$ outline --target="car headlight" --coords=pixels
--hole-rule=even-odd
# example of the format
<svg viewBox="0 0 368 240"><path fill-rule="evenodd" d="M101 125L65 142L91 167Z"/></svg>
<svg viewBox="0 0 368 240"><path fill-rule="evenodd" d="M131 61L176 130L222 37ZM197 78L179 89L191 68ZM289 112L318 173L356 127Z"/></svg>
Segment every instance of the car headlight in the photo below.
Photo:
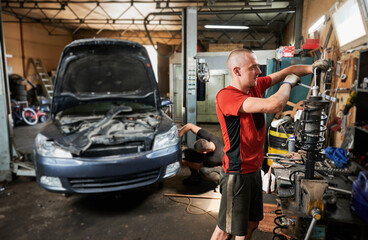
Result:
<svg viewBox="0 0 368 240"><path fill-rule="evenodd" d="M72 154L68 151L62 149L54 145L53 141L48 141L46 137L44 135L40 134L38 134L35 140L35 144L37 152L37 153L45 157L65 158L72 158Z"/></svg>
<svg viewBox="0 0 368 240"><path fill-rule="evenodd" d="M165 133L156 135L154 142L153 149L154 151L176 145L179 141L179 137L178 132L176 125L174 125L170 130Z"/></svg>

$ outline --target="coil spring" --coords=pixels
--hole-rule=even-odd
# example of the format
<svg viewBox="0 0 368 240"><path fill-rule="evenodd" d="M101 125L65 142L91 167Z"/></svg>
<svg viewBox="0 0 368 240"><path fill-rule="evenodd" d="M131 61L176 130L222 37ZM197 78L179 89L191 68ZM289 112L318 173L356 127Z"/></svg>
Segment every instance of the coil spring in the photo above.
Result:
<svg viewBox="0 0 368 240"><path fill-rule="evenodd" d="M325 138L320 133L327 131L327 126L319 124L327 119L327 115L318 113L322 109L318 108L309 108L306 106L303 111L309 118L318 117L317 119L301 119L300 121L302 126L302 130L300 135L301 139L297 144L297 148L307 151L319 152L322 148L322 144L325 142ZM313 112L317 112L317 115L313 115ZM306 129L307 127L312 129Z"/></svg>
<svg viewBox="0 0 368 240"><path fill-rule="evenodd" d="M277 216L274 220L274 224L275 222L276 226L273 230L273 232L274 236L273 236L272 240L276 239L283 240L287 240L287 238L283 235L276 232L277 229L287 229L287 226L285 226L281 225L278 221L279 220L282 218L286 217L286 215L283 215L280 209L276 209L278 210L275 210L275 214L281 216Z"/></svg>

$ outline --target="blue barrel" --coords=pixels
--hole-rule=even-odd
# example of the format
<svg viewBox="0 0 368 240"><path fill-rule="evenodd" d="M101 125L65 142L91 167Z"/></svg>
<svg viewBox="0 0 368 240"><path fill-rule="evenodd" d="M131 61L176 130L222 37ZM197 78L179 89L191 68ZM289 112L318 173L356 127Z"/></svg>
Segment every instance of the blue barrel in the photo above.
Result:
<svg viewBox="0 0 368 240"><path fill-rule="evenodd" d="M358 176L358 179L353 182L352 197L352 205L351 207L354 212L362 219L366 222L368 223L368 172L361 171Z"/></svg>

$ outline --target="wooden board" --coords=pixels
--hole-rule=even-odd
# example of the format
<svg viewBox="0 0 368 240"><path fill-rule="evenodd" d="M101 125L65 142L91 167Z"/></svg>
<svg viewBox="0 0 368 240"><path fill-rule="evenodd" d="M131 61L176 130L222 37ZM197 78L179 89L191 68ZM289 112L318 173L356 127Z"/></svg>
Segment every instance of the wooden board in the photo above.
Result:
<svg viewBox="0 0 368 240"><path fill-rule="evenodd" d="M337 101L335 107L335 116L342 118L343 116L342 112L345 107L345 105L350 95L350 93L349 92L341 93L343 92L339 93L336 95ZM334 142L332 146L340 147L343 141L344 137L344 136L343 132L339 131L340 132L334 132ZM355 107L352 107L349 111L347 119L347 126L352 126L355 121L355 115L356 111Z"/></svg>
<svg viewBox="0 0 368 240"><path fill-rule="evenodd" d="M353 84L354 80L356 80L357 69L357 65L358 59L354 57L343 60L342 58L341 63L341 76L344 72L344 68L345 70L345 74L347 77L345 81L343 82L341 81L339 85L339 88L351 88L352 84ZM339 79L339 77L337 77L337 82Z"/></svg>
<svg viewBox="0 0 368 240"><path fill-rule="evenodd" d="M263 206L264 215L264 219L260 222L258 228L260 231L267 232L272 232L276 225L274 222L274 220L277 216L274 212L277 208L277 204L272 204L264 203Z"/></svg>

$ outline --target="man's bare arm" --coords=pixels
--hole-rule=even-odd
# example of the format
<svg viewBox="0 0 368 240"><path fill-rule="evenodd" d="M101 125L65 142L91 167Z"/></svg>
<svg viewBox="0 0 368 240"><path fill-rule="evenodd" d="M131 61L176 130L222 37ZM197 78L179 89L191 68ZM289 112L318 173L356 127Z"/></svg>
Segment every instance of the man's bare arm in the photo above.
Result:
<svg viewBox="0 0 368 240"><path fill-rule="evenodd" d="M296 65L290 66L277 72L273 73L269 75L271 77L272 81L271 85L274 85L284 80L284 79L287 75L294 74L300 77L313 73L313 69L316 68L320 69L322 71L327 71L329 67L329 62L323 59L320 59L316 61L311 65Z"/></svg>
<svg viewBox="0 0 368 240"><path fill-rule="evenodd" d="M290 93L291 89L291 86L287 84L283 84L277 92L268 98L266 98L248 97L243 103L239 110L239 112L244 113L276 113L282 111L282 110L285 106L289 98Z"/></svg>
<svg viewBox="0 0 368 240"><path fill-rule="evenodd" d="M294 74L291 74L286 76L283 83L278 91L270 97L265 99L261 98L250 97L245 100L242 105L239 111L243 113L247 112L248 113L276 113L283 110L289 98L290 93L291 89L297 85L301 81L300 77Z"/></svg>
<svg viewBox="0 0 368 240"><path fill-rule="evenodd" d="M180 129L179 134L180 138L181 137L189 131L191 131L195 134L197 135L198 132L201 128L191 123L189 123L185 125Z"/></svg>
<svg viewBox="0 0 368 240"><path fill-rule="evenodd" d="M272 81L271 86L272 86L284 80L287 75L294 74L300 77L313 73L313 65L293 65L274 73L270 74L269 76L271 77Z"/></svg>

